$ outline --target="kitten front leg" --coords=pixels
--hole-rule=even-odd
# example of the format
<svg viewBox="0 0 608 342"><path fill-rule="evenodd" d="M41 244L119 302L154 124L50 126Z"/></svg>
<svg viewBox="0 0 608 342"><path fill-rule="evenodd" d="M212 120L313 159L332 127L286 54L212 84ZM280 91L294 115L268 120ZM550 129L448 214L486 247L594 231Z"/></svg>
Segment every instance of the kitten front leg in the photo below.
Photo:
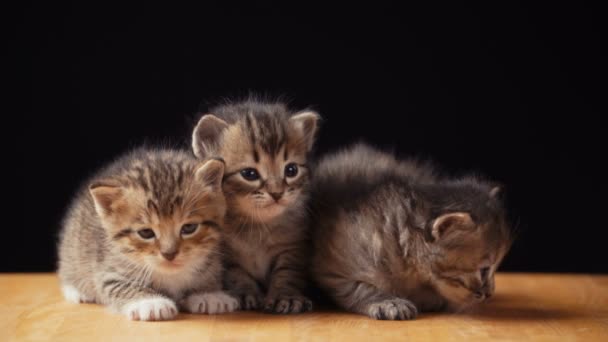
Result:
<svg viewBox="0 0 608 342"><path fill-rule="evenodd" d="M108 305L132 320L153 321L168 320L172 319L177 315L178 311L177 307L174 301L164 296L150 288L145 287L138 283L130 281L120 277L107 277L101 281L100 287L100 291L103 303Z"/></svg>
<svg viewBox="0 0 608 342"><path fill-rule="evenodd" d="M270 313L286 314L293 313L299 313L312 310L312 301L302 294L302 290L306 285L306 279L303 265L297 260L303 260L295 253L283 253L277 257L272 270L269 288L265 300L264 311Z"/></svg>
<svg viewBox="0 0 608 342"><path fill-rule="evenodd" d="M62 292L66 300L73 303L95 303L96 301L94 295L88 294L88 295L84 292L79 290L75 286L68 284L63 284L61 287Z"/></svg>
<svg viewBox="0 0 608 342"><path fill-rule="evenodd" d="M239 299L241 309L248 310L255 310L261 307L263 297L262 292L259 287L256 280L251 277L247 272L237 265L232 265L225 270L224 281L224 286L230 295L231 295Z"/></svg>
<svg viewBox="0 0 608 342"><path fill-rule="evenodd" d="M400 298L384 292L372 285L364 282L332 278L331 284L326 284L326 289L331 293L333 298L341 305L350 311L366 315L372 318L380 320L408 320L413 319L418 315L418 310L413 302L405 298Z"/></svg>

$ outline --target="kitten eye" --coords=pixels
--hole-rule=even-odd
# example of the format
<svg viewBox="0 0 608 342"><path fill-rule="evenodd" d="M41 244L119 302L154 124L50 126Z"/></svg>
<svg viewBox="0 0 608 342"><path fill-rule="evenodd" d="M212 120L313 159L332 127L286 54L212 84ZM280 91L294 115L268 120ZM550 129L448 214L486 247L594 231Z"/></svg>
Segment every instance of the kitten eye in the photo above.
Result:
<svg viewBox="0 0 608 342"><path fill-rule="evenodd" d="M489 273L490 267L484 267L480 269L480 275L482 280L486 279Z"/></svg>
<svg viewBox="0 0 608 342"><path fill-rule="evenodd" d="M183 225L180 231L180 234L183 235L189 235L194 233L197 229L199 225L195 223L191 224L187 224Z"/></svg>
<svg viewBox="0 0 608 342"><path fill-rule="evenodd" d="M285 165L285 170L284 172L286 177L295 177L298 173L298 168L297 164L293 163L292 163Z"/></svg>
<svg viewBox="0 0 608 342"><path fill-rule="evenodd" d="M155 234L153 230L149 228L145 228L137 231L137 232L141 238L146 239L151 239L155 237Z"/></svg>
<svg viewBox="0 0 608 342"><path fill-rule="evenodd" d="M240 173L244 179L248 180L249 181L254 181L260 178L260 176L257 170L253 168L247 168L242 170L241 169Z"/></svg>

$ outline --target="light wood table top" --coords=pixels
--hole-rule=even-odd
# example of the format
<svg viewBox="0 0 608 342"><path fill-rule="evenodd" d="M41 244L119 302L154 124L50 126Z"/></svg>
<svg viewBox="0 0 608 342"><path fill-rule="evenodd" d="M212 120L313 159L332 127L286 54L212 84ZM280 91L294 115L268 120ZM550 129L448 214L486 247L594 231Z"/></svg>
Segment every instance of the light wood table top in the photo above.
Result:
<svg viewBox="0 0 608 342"><path fill-rule="evenodd" d="M360 315L328 310L298 315L285 316L246 312L214 316L180 314L177 320L166 322L133 322L120 315L113 314L99 305L87 304L71 304L64 301L58 287L58 280L54 274L0 274L0 341L54 340L97 341L150 341L163 340L180 341L334 341L425 340L549 340L608 341L608 275L504 274L497 275L497 292L490 301L465 314L423 314L413 321L376 321Z"/></svg>

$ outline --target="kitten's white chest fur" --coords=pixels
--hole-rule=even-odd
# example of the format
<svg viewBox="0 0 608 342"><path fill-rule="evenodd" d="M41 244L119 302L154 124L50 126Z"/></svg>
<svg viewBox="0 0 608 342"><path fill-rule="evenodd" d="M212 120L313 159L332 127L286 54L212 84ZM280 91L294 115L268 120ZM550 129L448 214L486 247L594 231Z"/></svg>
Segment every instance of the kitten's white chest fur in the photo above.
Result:
<svg viewBox="0 0 608 342"><path fill-rule="evenodd" d="M172 273L164 273L156 272L152 275L151 280L153 287L157 288L165 292L173 298L180 298L183 292L188 289L195 287L197 285L197 280L200 281L201 279L200 275L193 270L187 270L185 269L178 272Z"/></svg>

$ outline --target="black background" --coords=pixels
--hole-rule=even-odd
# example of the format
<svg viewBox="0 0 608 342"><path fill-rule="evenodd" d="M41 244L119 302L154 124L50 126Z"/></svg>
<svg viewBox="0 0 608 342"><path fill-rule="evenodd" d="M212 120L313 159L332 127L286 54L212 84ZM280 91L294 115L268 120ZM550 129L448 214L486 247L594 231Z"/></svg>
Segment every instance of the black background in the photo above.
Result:
<svg viewBox="0 0 608 342"><path fill-rule="evenodd" d="M474 170L506 184L510 212L519 225L519 237L502 267L504 271L608 272L606 253L605 174L598 169L606 154L602 140L606 124L600 124L599 114L605 114L605 40L599 25L603 19L598 7L581 1L574 4L510 2L478 5L453 2L402 7L387 2L331 8L326 5L265 3L242 5L229 1L195 5L166 4L112 5L105 2L31 4L9 13L15 21L13 25L16 81L13 88L22 91L10 116L19 123L4 125L4 136L10 139L4 150L16 153L18 162L4 165L17 175L4 180L16 194L8 199L19 208L6 213L0 271L49 271L55 269L56 235L63 212L77 186L96 169L125 150L146 142L186 147L198 110L221 99L254 91L271 95L287 95L295 108L312 106L325 117L317 147L320 154L361 139L403 155L415 155L434 159L456 174Z"/></svg>

